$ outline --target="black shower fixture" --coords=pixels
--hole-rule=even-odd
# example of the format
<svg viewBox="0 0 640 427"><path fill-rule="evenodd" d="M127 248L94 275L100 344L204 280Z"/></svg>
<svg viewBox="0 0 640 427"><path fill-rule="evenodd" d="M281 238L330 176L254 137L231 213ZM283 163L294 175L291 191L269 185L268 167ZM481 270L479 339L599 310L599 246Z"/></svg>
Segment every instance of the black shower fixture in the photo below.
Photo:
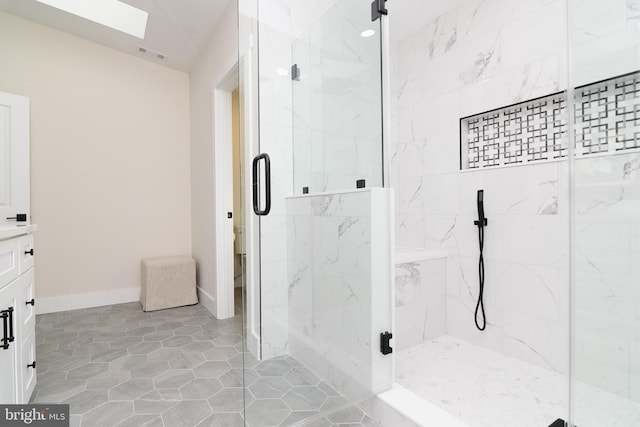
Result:
<svg viewBox="0 0 640 427"><path fill-rule="evenodd" d="M483 251L484 247L484 228L488 225L488 221L484 214L484 190L478 190L476 199L478 218L474 223L478 228L479 248L479 262L478 266L479 282L479 293L474 315L474 320L477 328L482 331L486 329L486 318L483 299L484 287L484 276L485 278ZM478 312L481 311L481 325L478 320Z"/></svg>

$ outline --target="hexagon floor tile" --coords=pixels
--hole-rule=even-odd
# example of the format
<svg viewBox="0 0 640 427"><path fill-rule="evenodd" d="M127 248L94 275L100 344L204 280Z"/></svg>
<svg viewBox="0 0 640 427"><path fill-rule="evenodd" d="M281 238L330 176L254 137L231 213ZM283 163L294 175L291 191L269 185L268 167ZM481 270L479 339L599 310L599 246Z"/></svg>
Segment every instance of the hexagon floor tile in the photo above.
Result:
<svg viewBox="0 0 640 427"><path fill-rule="evenodd" d="M162 426L166 427L197 426L286 426L315 415L332 402L343 403L345 399L289 355L260 362L245 354L246 375L244 383L242 377L242 316L218 321L201 304L151 312L143 312L138 302L40 315L36 319L36 335L38 363L38 382L32 398L33 403L69 403L72 426ZM352 407L348 419L341 419L338 412L332 417L316 419L308 425L332 427L347 422L349 426L380 426L359 409ZM247 406L245 423L243 408Z"/></svg>

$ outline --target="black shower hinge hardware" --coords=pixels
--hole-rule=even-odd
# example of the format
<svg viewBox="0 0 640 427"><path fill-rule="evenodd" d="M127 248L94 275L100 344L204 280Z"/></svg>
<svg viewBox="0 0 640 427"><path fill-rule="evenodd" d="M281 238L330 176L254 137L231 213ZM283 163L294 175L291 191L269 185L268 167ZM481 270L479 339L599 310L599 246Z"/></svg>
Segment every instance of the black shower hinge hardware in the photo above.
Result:
<svg viewBox="0 0 640 427"><path fill-rule="evenodd" d="M291 67L291 79L295 81L299 81L300 79L300 69L297 64L293 64Z"/></svg>
<svg viewBox="0 0 640 427"><path fill-rule="evenodd" d="M27 214L16 214L16 216L14 217L8 217L5 219L10 220L15 220L18 222L26 222L27 220Z"/></svg>
<svg viewBox="0 0 640 427"><path fill-rule="evenodd" d="M388 0L374 0L371 4L371 21L373 22L380 18L383 15L388 15L388 11L386 8L386 1Z"/></svg>
<svg viewBox="0 0 640 427"><path fill-rule="evenodd" d="M385 331L384 333L380 333L380 351L383 355L387 355L393 353L393 349L390 345L390 340L393 336L391 332Z"/></svg>
<svg viewBox="0 0 640 427"><path fill-rule="evenodd" d="M568 427L568 423L562 419L560 418L559 418L553 422L553 423L548 426L550 427ZM573 426L576 427L578 426Z"/></svg>

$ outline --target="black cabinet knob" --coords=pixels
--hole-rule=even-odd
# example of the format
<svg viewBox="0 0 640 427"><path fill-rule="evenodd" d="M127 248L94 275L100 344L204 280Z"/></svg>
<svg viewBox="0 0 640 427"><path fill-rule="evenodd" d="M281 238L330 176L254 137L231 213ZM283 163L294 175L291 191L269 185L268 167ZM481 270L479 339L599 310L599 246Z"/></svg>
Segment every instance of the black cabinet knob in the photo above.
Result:
<svg viewBox="0 0 640 427"><path fill-rule="evenodd" d="M34 298L30 299L32 300L26 301L26 305L30 305L35 306L35 300Z"/></svg>
<svg viewBox="0 0 640 427"><path fill-rule="evenodd" d="M34 255L34 250L33 248L28 251L25 251L24 254L26 255L28 254L32 256Z"/></svg>
<svg viewBox="0 0 640 427"><path fill-rule="evenodd" d="M36 362L34 359L33 363L29 364L27 364L28 369L29 368L34 368L35 370L36 366Z"/></svg>

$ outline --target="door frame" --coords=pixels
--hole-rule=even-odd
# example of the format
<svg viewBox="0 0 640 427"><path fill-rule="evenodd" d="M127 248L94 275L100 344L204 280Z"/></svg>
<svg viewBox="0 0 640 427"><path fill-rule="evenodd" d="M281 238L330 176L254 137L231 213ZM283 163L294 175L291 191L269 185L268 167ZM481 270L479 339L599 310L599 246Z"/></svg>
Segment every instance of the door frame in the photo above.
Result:
<svg viewBox="0 0 640 427"><path fill-rule="evenodd" d="M216 295L214 316L219 319L234 317L234 270L233 221L228 219L226 212L233 212L232 92L236 87L244 86L244 91L240 89L240 133L244 146L244 184L242 197L245 214L245 260L243 284L243 299L247 350L257 358L261 359L261 325L259 227L259 219L252 211L252 186L250 165L259 148L258 144L259 134L257 124L258 111L257 92L257 76L251 71L257 55L257 49L251 46L246 55L228 61L222 76L214 81L211 88L213 151L214 211L214 226L216 238L214 244Z"/></svg>
<svg viewBox="0 0 640 427"><path fill-rule="evenodd" d="M225 69L223 76L212 85L211 96L213 119L213 171L215 214L214 228L216 237L214 243L216 295L215 299L216 311L215 315L219 319L234 317L234 240L233 219L227 217L227 212L233 212L233 174L232 109L232 93L238 86L238 63L235 57Z"/></svg>

